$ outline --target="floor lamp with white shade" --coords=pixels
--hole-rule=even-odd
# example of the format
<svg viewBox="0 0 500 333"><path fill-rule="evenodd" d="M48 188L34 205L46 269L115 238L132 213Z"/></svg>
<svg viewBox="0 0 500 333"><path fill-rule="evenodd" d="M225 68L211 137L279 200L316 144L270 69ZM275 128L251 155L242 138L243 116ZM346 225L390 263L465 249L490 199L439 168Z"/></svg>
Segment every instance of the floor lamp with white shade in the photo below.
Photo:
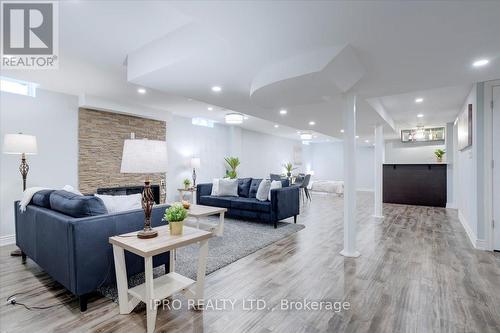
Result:
<svg viewBox="0 0 500 333"><path fill-rule="evenodd" d="M124 141L121 165L121 173L138 173L142 174L161 173L165 173L167 169L167 145L165 141L150 140L144 139L140 140L132 139L128 139ZM138 238L154 238L159 234L151 226L151 214L154 203L154 197L151 188L151 181L149 176L146 176L144 189L142 195L142 205L145 215L144 229L137 233Z"/></svg>
<svg viewBox="0 0 500 333"><path fill-rule="evenodd" d="M30 155L37 154L37 141L35 136L20 133L18 134L6 134L4 138L3 147L3 153L10 154L21 155L21 163L19 167L19 170L22 176L23 186L23 193L26 189L26 183L27 177L29 170L29 166L26 160L26 155ZM21 250L17 249L11 252L11 256L21 256L22 254Z"/></svg>

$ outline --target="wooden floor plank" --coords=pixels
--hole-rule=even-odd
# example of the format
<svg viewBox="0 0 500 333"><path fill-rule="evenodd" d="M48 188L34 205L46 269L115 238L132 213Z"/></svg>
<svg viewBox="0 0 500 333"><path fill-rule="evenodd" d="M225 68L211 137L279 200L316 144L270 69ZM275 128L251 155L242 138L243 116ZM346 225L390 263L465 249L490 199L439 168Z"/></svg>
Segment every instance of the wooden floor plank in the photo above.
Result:
<svg viewBox="0 0 500 333"><path fill-rule="evenodd" d="M343 246L343 198L327 195L313 195L313 201L304 205L298 223L303 223L306 228L209 275L206 280L206 300L227 299L237 300L235 310L217 311L213 310L195 311L188 309L186 300L180 295L173 296L184 303L180 310L159 309L156 327L158 332L399 332L500 332L500 255L473 249L458 219L456 211L438 208L398 205L384 205L385 220L379 221L372 219L372 193L360 192L358 198L358 247L362 256L355 259L339 256ZM145 306L139 306L129 315L119 315L117 304L97 295L90 300L87 313L80 313L76 300L49 310L29 311L20 306L4 305L0 307L0 332L145 332ZM2 300L19 291L30 291L17 299L31 305L44 305L71 300L72 296L30 260L23 266L18 258L8 256L12 246L0 247L0 296ZM299 300L304 298L315 300L349 301L351 309L337 313L332 311L282 311L279 306L282 299ZM261 298L266 301L267 310L243 310L243 299Z"/></svg>

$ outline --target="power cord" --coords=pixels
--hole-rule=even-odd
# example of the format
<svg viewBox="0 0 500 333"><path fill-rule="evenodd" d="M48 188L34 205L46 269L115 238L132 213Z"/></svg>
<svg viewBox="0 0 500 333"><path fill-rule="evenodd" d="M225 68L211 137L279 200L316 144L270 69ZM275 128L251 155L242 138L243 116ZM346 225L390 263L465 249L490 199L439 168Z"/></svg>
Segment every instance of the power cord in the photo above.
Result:
<svg viewBox="0 0 500 333"><path fill-rule="evenodd" d="M72 299L62 302L45 306L30 306L24 303L19 302L17 301L15 296L26 294L36 290L36 289L26 292L15 293L7 298L6 303L8 305L20 305L27 309L28 310L42 310L51 308L68 304L72 303L76 299Z"/></svg>

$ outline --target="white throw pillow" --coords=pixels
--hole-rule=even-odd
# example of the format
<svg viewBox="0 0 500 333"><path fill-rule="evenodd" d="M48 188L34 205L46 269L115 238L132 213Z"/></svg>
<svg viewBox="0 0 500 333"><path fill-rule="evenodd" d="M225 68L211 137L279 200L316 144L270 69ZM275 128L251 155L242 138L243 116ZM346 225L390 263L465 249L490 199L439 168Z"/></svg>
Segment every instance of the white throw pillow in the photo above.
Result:
<svg viewBox="0 0 500 333"><path fill-rule="evenodd" d="M108 195L94 194L94 196L100 198L103 202L109 214L142 208L142 194L138 193L139 194L125 195Z"/></svg>
<svg viewBox="0 0 500 333"><path fill-rule="evenodd" d="M256 195L256 199L260 201L267 201L271 186L271 181L269 180L262 180L259 185Z"/></svg>
<svg viewBox="0 0 500 333"><path fill-rule="evenodd" d="M219 181L218 196L238 196L238 180L236 179L220 179Z"/></svg>
<svg viewBox="0 0 500 333"><path fill-rule="evenodd" d="M219 190L219 178L214 178L216 179L213 179L211 195L214 196L218 196Z"/></svg>
<svg viewBox="0 0 500 333"><path fill-rule="evenodd" d="M69 192L79 195L83 195L82 193L75 189L74 188L73 186L69 185L65 185L63 188L63 190Z"/></svg>
<svg viewBox="0 0 500 333"><path fill-rule="evenodd" d="M268 198L269 202L271 199L271 190L274 189L278 189L282 188L282 183L283 182L274 180L271 183Z"/></svg>

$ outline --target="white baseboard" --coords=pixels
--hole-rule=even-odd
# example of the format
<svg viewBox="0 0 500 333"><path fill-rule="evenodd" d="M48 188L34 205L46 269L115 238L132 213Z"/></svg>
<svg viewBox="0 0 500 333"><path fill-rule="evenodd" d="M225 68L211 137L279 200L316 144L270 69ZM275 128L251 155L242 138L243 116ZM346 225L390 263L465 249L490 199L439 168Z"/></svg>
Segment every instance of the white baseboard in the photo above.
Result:
<svg viewBox="0 0 500 333"><path fill-rule="evenodd" d="M472 230L460 210L458 210L458 214L459 220L461 223L470 241L475 249L484 250L488 250L488 243L486 240L482 239L478 239L476 235Z"/></svg>
<svg viewBox="0 0 500 333"><path fill-rule="evenodd" d="M8 245L15 244L15 234L11 234L13 235L0 236L0 246L4 246Z"/></svg>
<svg viewBox="0 0 500 333"><path fill-rule="evenodd" d="M477 239L476 242L476 248L480 250L489 250L488 247L488 242L486 240L482 239Z"/></svg>

